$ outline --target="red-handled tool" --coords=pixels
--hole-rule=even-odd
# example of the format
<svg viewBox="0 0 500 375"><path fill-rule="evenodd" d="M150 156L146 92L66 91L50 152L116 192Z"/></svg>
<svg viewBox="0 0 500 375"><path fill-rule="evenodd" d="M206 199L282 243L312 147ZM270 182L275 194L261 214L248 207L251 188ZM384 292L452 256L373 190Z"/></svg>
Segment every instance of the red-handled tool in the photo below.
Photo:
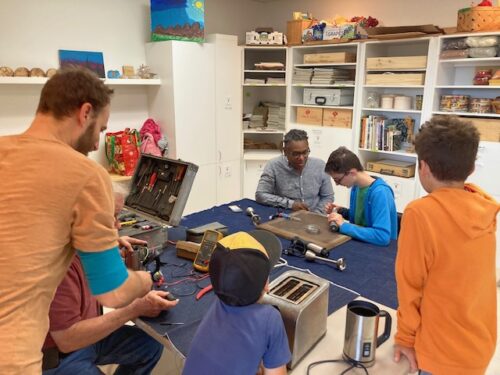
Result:
<svg viewBox="0 0 500 375"><path fill-rule="evenodd" d="M200 290L196 296L195 298L197 301L201 299L204 295L213 290L213 286L211 284L206 287Z"/></svg>

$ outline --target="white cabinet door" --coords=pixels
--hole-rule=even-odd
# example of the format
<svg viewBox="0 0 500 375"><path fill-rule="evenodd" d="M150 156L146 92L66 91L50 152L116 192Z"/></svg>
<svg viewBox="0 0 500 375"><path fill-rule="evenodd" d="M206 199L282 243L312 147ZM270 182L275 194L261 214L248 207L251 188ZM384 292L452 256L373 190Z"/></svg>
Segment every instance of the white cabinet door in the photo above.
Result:
<svg viewBox="0 0 500 375"><path fill-rule="evenodd" d="M200 166L196 176L183 214L185 215L213 207L216 203L216 187L217 183L216 174L216 164L209 164Z"/></svg>
<svg viewBox="0 0 500 375"><path fill-rule="evenodd" d="M478 185L489 194L494 196L498 199L500 196L500 142L480 142L475 167L474 173L469 177L468 181Z"/></svg>
<svg viewBox="0 0 500 375"><path fill-rule="evenodd" d="M255 193L257 188L258 182L263 171L267 161L244 161L244 183L243 192L244 198L255 199Z"/></svg>
<svg viewBox="0 0 500 375"><path fill-rule="evenodd" d="M214 67L214 45L207 43L203 44L179 42L173 42L173 97L175 112L175 139L178 158L200 165L216 163L215 109L214 94L215 90Z"/></svg>
<svg viewBox="0 0 500 375"><path fill-rule="evenodd" d="M235 160L233 161L217 163L217 204L222 204L241 199L241 160Z"/></svg>

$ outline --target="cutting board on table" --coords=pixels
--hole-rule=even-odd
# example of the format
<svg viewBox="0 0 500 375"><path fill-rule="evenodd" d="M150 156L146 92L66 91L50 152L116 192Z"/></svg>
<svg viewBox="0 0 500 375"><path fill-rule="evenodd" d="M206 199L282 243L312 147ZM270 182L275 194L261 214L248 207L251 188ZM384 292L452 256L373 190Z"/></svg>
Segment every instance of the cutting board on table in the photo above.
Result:
<svg viewBox="0 0 500 375"><path fill-rule="evenodd" d="M302 221L291 220L283 218L277 218L259 225L258 228L270 231L280 237L287 239L291 239L298 237L302 240L308 241L327 249L331 249L340 245L350 240L351 237L338 233L332 232L329 228L326 216L320 214L307 211L298 211L291 214L292 217L298 218ZM319 234L313 234L306 231L306 227L312 224L317 225L319 229Z"/></svg>

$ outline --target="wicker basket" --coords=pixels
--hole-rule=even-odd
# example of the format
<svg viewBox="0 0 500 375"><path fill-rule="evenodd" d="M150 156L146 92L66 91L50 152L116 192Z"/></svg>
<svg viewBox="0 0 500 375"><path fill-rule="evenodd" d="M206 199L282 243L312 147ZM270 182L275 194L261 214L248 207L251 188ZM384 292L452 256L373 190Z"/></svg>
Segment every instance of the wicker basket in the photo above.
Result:
<svg viewBox="0 0 500 375"><path fill-rule="evenodd" d="M457 31L491 31L500 30L500 7L477 6L475 7L460 9L458 12Z"/></svg>

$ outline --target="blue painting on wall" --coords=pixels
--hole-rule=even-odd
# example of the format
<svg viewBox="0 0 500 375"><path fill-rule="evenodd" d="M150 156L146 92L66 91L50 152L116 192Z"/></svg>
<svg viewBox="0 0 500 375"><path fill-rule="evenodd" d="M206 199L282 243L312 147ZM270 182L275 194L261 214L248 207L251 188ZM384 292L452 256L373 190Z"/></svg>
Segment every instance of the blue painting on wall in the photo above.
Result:
<svg viewBox="0 0 500 375"><path fill-rule="evenodd" d="M59 54L60 68L71 66L75 66L84 67L94 72L101 78L105 78L105 72L103 56L102 52L77 51L67 50L59 50Z"/></svg>
<svg viewBox="0 0 500 375"><path fill-rule="evenodd" d="M151 12L151 23L152 41L173 40L193 41L200 42L204 41L204 12L205 0L150 0Z"/></svg>

